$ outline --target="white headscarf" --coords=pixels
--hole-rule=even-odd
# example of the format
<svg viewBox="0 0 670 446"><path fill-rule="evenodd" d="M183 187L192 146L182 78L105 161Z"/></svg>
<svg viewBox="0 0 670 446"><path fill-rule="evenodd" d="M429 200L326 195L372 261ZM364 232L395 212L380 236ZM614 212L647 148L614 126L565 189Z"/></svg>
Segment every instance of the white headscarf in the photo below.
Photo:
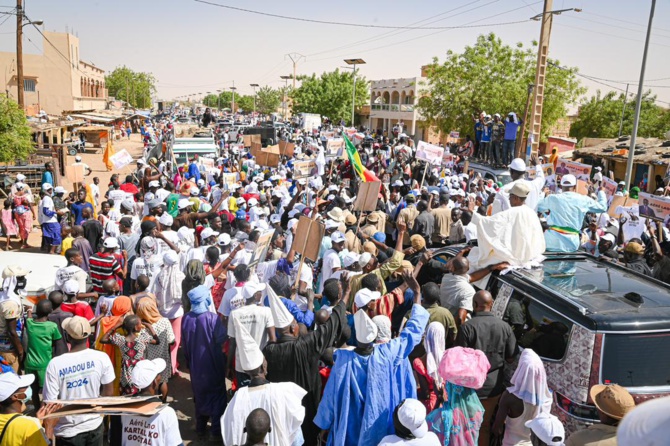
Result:
<svg viewBox="0 0 670 446"><path fill-rule="evenodd" d="M163 259L164 265L161 269L156 279L156 286L155 288L158 308L162 315L168 314L175 305L181 305L182 289L182 281L185 276L180 270L179 261L179 255L171 249L163 254Z"/></svg>
<svg viewBox="0 0 670 446"><path fill-rule="evenodd" d="M547 404L551 405L551 395L548 388L545 368L539 356L531 349L524 349L520 356L518 366L511 380L512 386L508 388L508 392L516 396L525 402L537 407L541 407Z"/></svg>
<svg viewBox="0 0 670 446"><path fill-rule="evenodd" d="M0 291L0 303L10 300L12 300L20 304L21 304L21 300L19 296L14 291L16 287L17 283L17 277L13 275L5 278L2 282L2 288Z"/></svg>
<svg viewBox="0 0 670 446"><path fill-rule="evenodd" d="M372 320L378 327L378 334L375 343L379 344L388 343L391 339L392 335L391 330L391 320L385 315L378 315L372 318Z"/></svg>
<svg viewBox="0 0 670 446"><path fill-rule="evenodd" d="M426 363L428 375L432 377L438 389L443 387L443 380L438 372L440 361L441 361L445 351L445 326L438 322L433 322L428 325L425 336L424 345L426 352Z"/></svg>

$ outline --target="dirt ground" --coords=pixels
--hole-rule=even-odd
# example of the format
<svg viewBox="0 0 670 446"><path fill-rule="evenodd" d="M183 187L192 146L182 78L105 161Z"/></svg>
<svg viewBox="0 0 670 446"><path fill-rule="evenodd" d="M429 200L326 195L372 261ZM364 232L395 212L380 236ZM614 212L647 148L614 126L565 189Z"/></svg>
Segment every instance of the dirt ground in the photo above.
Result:
<svg viewBox="0 0 670 446"><path fill-rule="evenodd" d="M179 419L180 431L185 445L195 446L219 443L196 441L194 414L194 406L190 382L190 376L183 365L180 367L181 377L172 378L169 383L169 398L170 404L175 410ZM89 148L86 153L82 154L82 161L90 166L92 173L89 178L98 177L100 181L100 190L102 195L106 192L110 177L113 173L117 173L123 178L135 170L135 164L130 165L120 171L108 171L102 160L102 150ZM132 134L130 140L126 139L113 142L116 152L125 149L136 159L143 153L143 146L140 134ZM25 251L32 252L40 252L39 248L41 243L41 230L36 226L29 238L29 243L32 247ZM68 191L72 191L72 185L61 184ZM74 157L68 155L68 163L74 163ZM16 240L12 244L15 250L20 243ZM180 351L180 364L186 364Z"/></svg>

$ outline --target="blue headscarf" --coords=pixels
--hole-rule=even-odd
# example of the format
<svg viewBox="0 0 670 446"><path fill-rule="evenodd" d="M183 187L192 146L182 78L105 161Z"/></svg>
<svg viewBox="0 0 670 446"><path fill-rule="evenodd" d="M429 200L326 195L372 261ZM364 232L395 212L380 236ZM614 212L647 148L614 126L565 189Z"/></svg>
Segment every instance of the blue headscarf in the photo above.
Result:
<svg viewBox="0 0 670 446"><path fill-rule="evenodd" d="M448 446L452 444L477 444L480 428L483 421L484 409L474 389L456 385L450 382L446 382L445 391L447 398L442 405L431 412L426 418L429 429L437 435L442 446Z"/></svg>
<svg viewBox="0 0 670 446"><path fill-rule="evenodd" d="M203 285L199 285L188 292L187 295L190 301L191 305L191 311L197 315L199 315L208 311L209 311L209 307L212 303L212 300L210 290L207 286Z"/></svg>

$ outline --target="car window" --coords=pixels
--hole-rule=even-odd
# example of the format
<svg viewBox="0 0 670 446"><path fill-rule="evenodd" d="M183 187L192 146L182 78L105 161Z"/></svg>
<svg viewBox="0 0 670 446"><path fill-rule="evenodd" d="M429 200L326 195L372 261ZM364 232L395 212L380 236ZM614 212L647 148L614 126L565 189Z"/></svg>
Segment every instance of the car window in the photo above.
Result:
<svg viewBox="0 0 670 446"><path fill-rule="evenodd" d="M484 178L488 180L496 180L496 177L490 173L486 172L488 173L485 173Z"/></svg>
<svg viewBox="0 0 670 446"><path fill-rule="evenodd" d="M601 382L606 384L611 383L616 383L626 387L669 386L670 381L670 355L664 354L670 347L670 332L662 333L630 334L606 334L604 338L601 377Z"/></svg>
<svg viewBox="0 0 670 446"><path fill-rule="evenodd" d="M558 361L563 358L567 350L569 337L573 326L572 322L551 309L531 298L527 298L521 293L515 292L509 300L503 319L512 325L520 346L533 349L542 359Z"/></svg>

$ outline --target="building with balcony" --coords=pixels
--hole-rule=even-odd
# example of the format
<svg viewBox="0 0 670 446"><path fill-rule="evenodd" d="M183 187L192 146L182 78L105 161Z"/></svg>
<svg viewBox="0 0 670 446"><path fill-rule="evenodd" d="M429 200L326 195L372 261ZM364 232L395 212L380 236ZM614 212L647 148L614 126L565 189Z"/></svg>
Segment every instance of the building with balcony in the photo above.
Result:
<svg viewBox="0 0 670 446"><path fill-rule="evenodd" d="M404 132L415 140L425 140L428 131L425 127L423 119L416 108L421 84L426 78L421 77L403 78L371 81L370 129L381 130L390 133L394 125L398 123L403 123Z"/></svg>
<svg viewBox="0 0 670 446"><path fill-rule="evenodd" d="M44 31L42 54L23 54L24 87L24 102L27 115L32 116L37 115L41 109L51 115L60 115L65 111L105 109L107 101L107 90L105 84L105 71L90 63L81 61L79 57L79 38L71 34ZM17 77L16 52L0 52L0 69L3 74L4 92L12 98L17 100Z"/></svg>

